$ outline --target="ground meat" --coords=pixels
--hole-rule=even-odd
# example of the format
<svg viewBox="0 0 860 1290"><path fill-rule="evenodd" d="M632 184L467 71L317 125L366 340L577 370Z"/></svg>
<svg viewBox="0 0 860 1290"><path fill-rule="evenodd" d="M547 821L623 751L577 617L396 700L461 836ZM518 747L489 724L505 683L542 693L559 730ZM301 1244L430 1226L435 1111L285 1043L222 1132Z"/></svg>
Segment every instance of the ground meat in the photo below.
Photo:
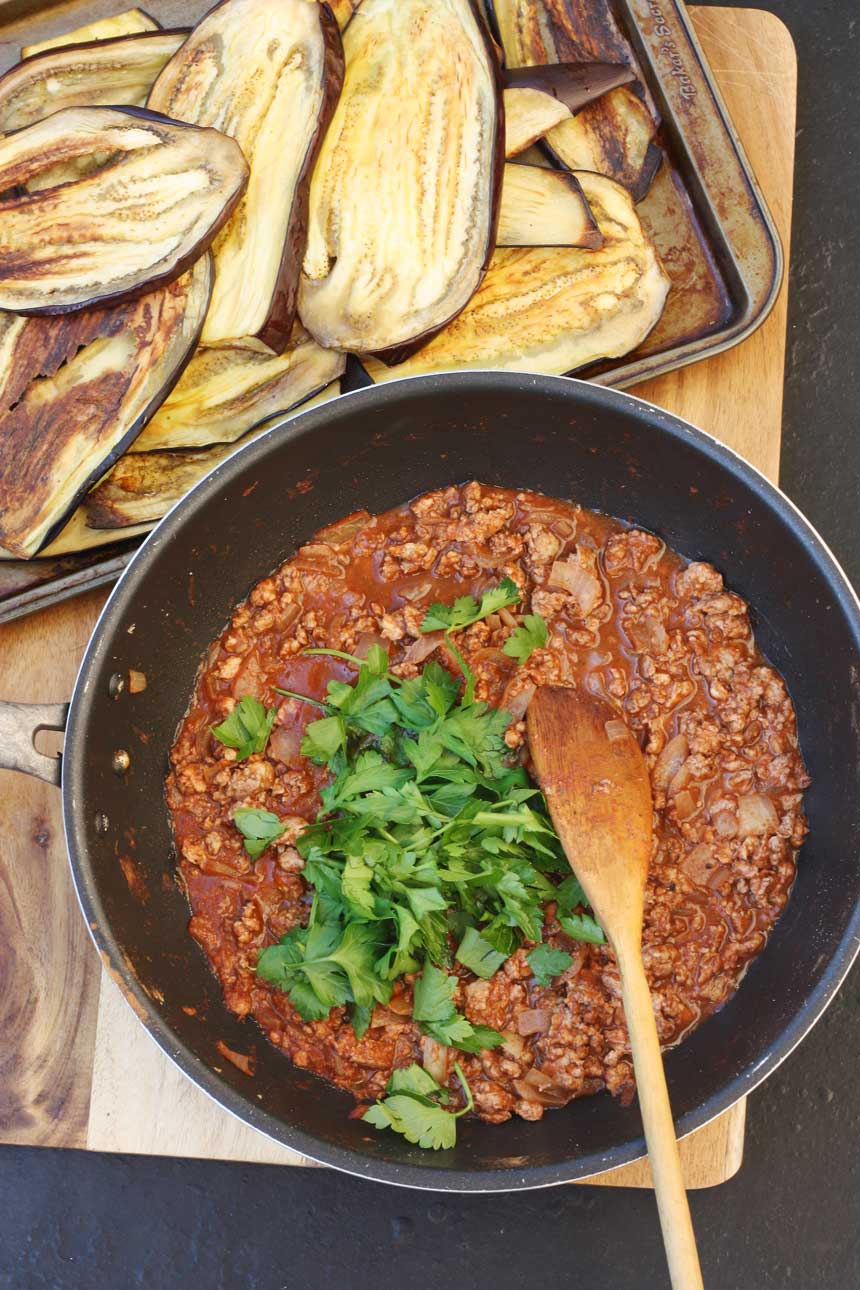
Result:
<svg viewBox="0 0 860 1290"><path fill-rule="evenodd" d="M652 775L656 829L645 899L643 953L662 1042L673 1045L729 998L786 904L806 827L800 802L808 780L798 750L794 711L783 681L756 650L746 606L709 564L685 562L653 535L560 501L474 484L437 490L379 518L359 513L323 531L280 569L258 584L209 651L171 754L167 791L181 873L193 912L189 928L221 980L228 1008L252 1017L293 1062L368 1101L382 1093L393 1067L429 1060L458 1093L449 1050L434 1053L411 1019L411 981L398 982L390 1007L376 1009L364 1037L357 1039L342 1007L320 1022L303 1023L287 997L255 976L257 952L307 920L311 897L295 841L319 808L325 773L297 752L304 727L319 714L310 705L279 695L283 688L321 699L330 679L352 680L348 662L302 653L310 644L350 651L371 640L385 641L395 671L414 676L420 664L405 660L429 604L480 592L510 576L523 593L518 608L475 625L461 635L458 645L477 677L477 697L506 708L544 682L585 686L613 702L640 740ZM506 1044L490 1052L459 1055L481 1118L497 1123L515 1114L534 1120L549 1106L605 1088L627 1101L635 1089L616 963L609 947L570 941L548 904L543 939L573 955L571 966L548 986L537 985L522 947L487 981L459 971L458 1005L470 1020L504 1032ZM276 708L277 738L265 752L241 761L209 733L246 693ZM286 828L256 862L248 858L231 815L239 804L273 811ZM549 629L547 643L519 667L500 650L519 614L543 614ZM509 748L526 754L522 706L506 735ZM432 658L454 669L439 641Z"/></svg>

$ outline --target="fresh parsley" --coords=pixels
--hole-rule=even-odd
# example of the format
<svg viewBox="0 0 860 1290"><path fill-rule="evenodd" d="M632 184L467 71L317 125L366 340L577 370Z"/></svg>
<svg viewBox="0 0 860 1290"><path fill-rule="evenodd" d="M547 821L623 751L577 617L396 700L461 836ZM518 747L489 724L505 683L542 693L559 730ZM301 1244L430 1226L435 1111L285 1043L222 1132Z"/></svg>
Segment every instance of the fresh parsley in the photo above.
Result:
<svg viewBox="0 0 860 1290"><path fill-rule="evenodd" d="M573 961L572 956L566 951L541 943L529 952L526 957L528 963L537 982L541 986L548 986L553 978L557 977L569 967Z"/></svg>
<svg viewBox="0 0 860 1290"><path fill-rule="evenodd" d="M368 1030L375 1005L388 1003L395 979L414 972L413 1017L424 1033L451 1047L474 1053L503 1043L501 1033L471 1022L454 1007L458 981L451 971L453 960L488 980L521 943L541 941L545 903L555 899L559 917L577 928L578 939L603 937L597 924L579 909L587 903L570 871L541 796L504 742L511 715L475 700L469 670L454 647L466 685L437 661L431 661L414 677L404 679L390 672L386 650L374 645L364 659L332 649L307 651L339 658L356 670L352 683L330 680L325 699L307 699L323 712L306 726L301 752L328 771L320 813L296 841L314 898L307 926L295 928L259 955L257 973L287 994L305 1021L322 1020L333 1007L344 1007L358 1037ZM507 580L480 598L462 597L451 606L432 605L422 627L454 632L520 599L514 582ZM253 859L284 832L279 818L269 811L240 808L233 815ZM417 1133L415 1102L419 1092L390 1084L387 1096L369 1114L400 1132ZM557 974L563 951L537 946L535 976ZM447 1115L438 1092L422 1094L434 1119ZM523 620L530 641L540 639L541 628ZM404 1109L391 1099L404 1097L414 1102ZM518 653L524 655L527 643L519 637Z"/></svg>
<svg viewBox="0 0 860 1290"><path fill-rule="evenodd" d="M453 632L462 630L498 611L518 603L521 598L519 590L511 578L504 577L498 587L486 590L482 595L480 603L469 595L457 598L450 607L437 602L430 606L419 629L424 633L443 630L448 648L466 681L464 700L469 703L474 697L476 679L452 639Z"/></svg>
<svg viewBox="0 0 860 1290"><path fill-rule="evenodd" d="M548 628L544 619L539 614L530 614L524 616L520 625L515 628L502 647L504 653L521 663L525 662L535 649L542 648L546 645L548 638Z"/></svg>
<svg viewBox="0 0 860 1290"><path fill-rule="evenodd" d="M379 927L373 923L325 921L312 915L309 926L294 928L283 937L279 943L262 950L257 963L257 974L286 992L304 1020L323 1020L333 1007L354 1003L360 1009L371 1009L376 1002L387 1003L391 995L392 983L380 980L373 968L381 947ZM359 1028L365 1019L361 1013L358 1018Z"/></svg>
<svg viewBox="0 0 860 1290"><path fill-rule="evenodd" d="M491 978L507 958L506 954L499 951L473 927L467 927L456 953L457 960L477 976L486 979Z"/></svg>
<svg viewBox="0 0 860 1290"><path fill-rule="evenodd" d="M558 915L558 922L564 932L573 939L596 944L605 944L605 935L596 920L587 913L566 916Z"/></svg>
<svg viewBox="0 0 860 1290"><path fill-rule="evenodd" d="M422 1147L438 1150L452 1148L456 1142L456 1121L472 1109L474 1104L470 1088L459 1064L455 1063L454 1067L465 1097L465 1104L458 1112L446 1109L451 1095L417 1064L395 1070L388 1082L385 1096L368 1109L362 1117L364 1121L380 1129L390 1129L402 1135L409 1141Z"/></svg>
<svg viewBox="0 0 860 1290"><path fill-rule="evenodd" d="M424 1033L446 1046L455 1047L467 1052L478 1052L496 1047L504 1042L504 1036L493 1029L472 1023L455 1009L453 1000L457 985L457 978L434 966L430 963L425 963L421 976L415 982L413 1000L413 1019L417 1021Z"/></svg>
<svg viewBox="0 0 860 1290"><path fill-rule="evenodd" d="M437 602L430 606L421 625L421 631L426 632L441 630L449 631L462 630L502 609L518 603L520 599L520 592L511 578L505 577L497 587L489 589L482 594L480 604L470 595L457 598L450 607Z"/></svg>
<svg viewBox="0 0 860 1290"><path fill-rule="evenodd" d="M255 753L262 753L265 749L276 715L276 708L272 707L267 710L259 700L250 696L244 696L225 720L217 726L210 727L211 733L224 745L236 750L237 760L243 760Z"/></svg>
<svg viewBox="0 0 860 1290"><path fill-rule="evenodd" d="M257 859L269 845L284 834L285 828L278 816L269 811L257 808L238 808L233 815L233 821L243 836L246 853L253 859Z"/></svg>

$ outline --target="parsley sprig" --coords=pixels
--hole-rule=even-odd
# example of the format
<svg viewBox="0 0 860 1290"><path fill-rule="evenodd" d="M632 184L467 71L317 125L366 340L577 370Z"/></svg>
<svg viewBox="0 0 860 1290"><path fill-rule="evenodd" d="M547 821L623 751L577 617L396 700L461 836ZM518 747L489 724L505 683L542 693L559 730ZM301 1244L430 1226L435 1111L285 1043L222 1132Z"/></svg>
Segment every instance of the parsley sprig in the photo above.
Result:
<svg viewBox="0 0 860 1290"><path fill-rule="evenodd" d="M511 578L504 577L498 587L484 591L479 604L471 595L459 597L449 606L437 602L430 606L419 629L425 633L443 630L447 647L456 661L465 678L466 684L464 699L468 703L474 698L476 679L452 639L452 633L466 628L500 610L520 603L520 592Z"/></svg>
<svg viewBox="0 0 860 1290"><path fill-rule="evenodd" d="M473 1097L461 1067L456 1062L454 1068L465 1095L465 1105L457 1112L446 1109L451 1098L449 1091L439 1085L433 1077L414 1062L411 1066L394 1070L386 1088L386 1096L378 1101L364 1113L363 1120L380 1129L388 1128L404 1136L409 1141L422 1147L439 1150L453 1147L456 1142L456 1121L473 1108Z"/></svg>
<svg viewBox="0 0 860 1290"><path fill-rule="evenodd" d="M474 699L474 678L450 635L520 598L515 585L507 578L499 588L428 610L423 629L442 630L466 683L461 697L459 680L434 660L408 680L391 674L385 649L373 645L364 659L335 650L312 650L350 663L356 671L354 682L329 681L325 700L307 699L325 713L306 727L301 752L330 772L318 818L296 840L314 896L308 926L295 928L259 955L257 974L286 992L304 1021L322 1021L333 1007L347 1006L357 1036L367 1030L374 1005L388 1003L396 978L414 972L413 1020L441 1044L472 1053L503 1043L500 1033L471 1022L455 1009L456 978L448 973L455 959L479 976L490 978L519 943L541 939L545 903L555 899L569 935L592 940L600 930L588 915L573 912L586 901L569 870L542 797L504 742L511 715ZM285 831L276 814L254 808L238 808L233 818L253 859ZM520 658L544 639L545 623L523 621L526 638L510 637ZM550 950L551 958L539 955L533 968L539 981L560 970L562 951ZM384 1107L404 1091L390 1086Z"/></svg>
<svg viewBox="0 0 860 1290"><path fill-rule="evenodd" d="M276 715L276 708L272 707L267 710L261 702L252 696L244 696L224 721L218 725L210 728L213 735L224 745L236 750L236 760L243 760L255 753L262 753L265 749Z"/></svg>
<svg viewBox="0 0 860 1290"><path fill-rule="evenodd" d="M472 1023L464 1016L457 1012L453 1001L457 986L456 977L426 962L424 968L414 987L413 1019L418 1022L423 1032L443 1045L474 1053L497 1047L504 1042L504 1036L492 1028Z"/></svg>

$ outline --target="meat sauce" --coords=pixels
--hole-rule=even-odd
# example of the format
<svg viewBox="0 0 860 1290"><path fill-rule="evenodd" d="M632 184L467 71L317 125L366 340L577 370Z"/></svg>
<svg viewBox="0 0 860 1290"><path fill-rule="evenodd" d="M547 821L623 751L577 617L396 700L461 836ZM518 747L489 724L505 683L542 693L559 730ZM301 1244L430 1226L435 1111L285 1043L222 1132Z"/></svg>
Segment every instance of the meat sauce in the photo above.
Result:
<svg viewBox="0 0 860 1290"><path fill-rule="evenodd" d="M809 782L799 754L794 709L782 679L756 649L745 604L710 565L685 561L653 535L563 501L471 483L433 492L380 516L358 513L319 533L275 573L259 582L207 654L173 748L167 790L181 872L192 910L190 929L221 981L228 1008L252 1017L293 1062L367 1101L381 1094L393 1068L418 1060L445 1082L458 1056L484 1120L538 1119L547 1107L605 1088L627 1100L635 1089L616 966L610 947L570 940L547 905L542 939L571 953L572 965L547 987L535 982L521 947L489 981L458 967L457 1007L471 1020L505 1032L505 1046L477 1055L455 1054L423 1036L411 1019L411 979L398 981L388 1007L377 1007L365 1037L357 1039L342 1007L321 1022L303 1022L286 996L254 975L258 952L308 917L311 898L294 840L316 814L326 771L300 756L301 732L319 711L276 693L275 686L322 698L329 679L353 680L350 664L301 653L311 645L362 653L375 641L388 647L393 672L415 676L428 652L448 666L444 644L419 632L426 607L514 579L522 603L462 632L457 645L478 677L477 697L516 714L505 738L514 756L528 763L523 715L534 686L548 682L583 687L610 702L637 734L650 768L656 829L645 902L644 957L663 1045L674 1045L729 998L787 902L805 829L801 794ZM241 761L208 733L247 694L278 710L266 752ZM287 831L254 863L230 817L238 806L257 806L278 814ZM550 628L548 642L520 665L500 650L518 615L540 613Z"/></svg>

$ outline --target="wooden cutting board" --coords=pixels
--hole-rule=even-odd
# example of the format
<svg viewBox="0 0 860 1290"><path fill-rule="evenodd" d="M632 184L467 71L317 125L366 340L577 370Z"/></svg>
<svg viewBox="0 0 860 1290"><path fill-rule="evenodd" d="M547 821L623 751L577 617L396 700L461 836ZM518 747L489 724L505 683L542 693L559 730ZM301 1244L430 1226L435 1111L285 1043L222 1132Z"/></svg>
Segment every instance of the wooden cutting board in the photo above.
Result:
<svg viewBox="0 0 860 1290"><path fill-rule="evenodd" d="M0 772L0 1142L18 1144L292 1164L307 1163L238 1121L210 1101L176 1070L143 1030L100 965L78 909L68 874L58 792L42 783ZM793 171L796 65L791 37L778 19L760 10L693 9L695 27L788 251ZM786 322L786 293L784 288L771 317L748 341L726 353L638 387L635 391L720 437L775 480L778 472ZM68 698L83 649L107 593L97 591L0 628L0 697L53 703ZM732 1176L742 1160L745 1106L743 1101L681 1144L688 1187L711 1186ZM589 1180L605 1185L650 1186L647 1162L640 1161Z"/></svg>

